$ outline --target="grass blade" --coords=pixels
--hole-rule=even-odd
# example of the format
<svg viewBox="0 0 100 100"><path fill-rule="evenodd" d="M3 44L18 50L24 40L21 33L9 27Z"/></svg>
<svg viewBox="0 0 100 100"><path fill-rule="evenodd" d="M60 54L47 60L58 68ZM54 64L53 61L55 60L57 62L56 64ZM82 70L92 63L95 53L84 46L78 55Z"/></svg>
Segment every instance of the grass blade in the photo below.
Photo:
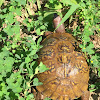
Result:
<svg viewBox="0 0 100 100"><path fill-rule="evenodd" d="M55 30L63 23L71 16L69 15L73 15L71 14L80 6L78 5L72 5L68 12L66 14L62 19L61 21Z"/></svg>

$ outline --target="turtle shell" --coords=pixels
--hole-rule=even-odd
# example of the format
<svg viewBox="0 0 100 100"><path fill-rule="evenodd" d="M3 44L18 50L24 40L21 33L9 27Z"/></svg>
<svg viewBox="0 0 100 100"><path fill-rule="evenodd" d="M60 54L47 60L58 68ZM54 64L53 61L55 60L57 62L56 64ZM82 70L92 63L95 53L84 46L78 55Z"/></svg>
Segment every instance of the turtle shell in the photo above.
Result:
<svg viewBox="0 0 100 100"><path fill-rule="evenodd" d="M39 81L43 83L43 85L37 86L37 90L43 94L43 95L55 100L69 100L74 99L79 97L86 91L87 91L88 86L89 74L89 68L88 66L85 58L81 52L76 51L78 47L78 44L76 40L71 34L67 33L54 33L46 37L47 38L42 41L43 48L40 49L39 53L39 57L38 62L42 62L41 61L50 69L48 71L38 74L37 76L39 80Z"/></svg>

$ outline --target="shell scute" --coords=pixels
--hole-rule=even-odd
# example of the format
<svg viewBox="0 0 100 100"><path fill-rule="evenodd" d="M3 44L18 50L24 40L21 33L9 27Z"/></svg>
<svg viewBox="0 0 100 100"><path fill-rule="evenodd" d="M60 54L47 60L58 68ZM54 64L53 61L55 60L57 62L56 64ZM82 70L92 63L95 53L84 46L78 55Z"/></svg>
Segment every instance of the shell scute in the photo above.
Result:
<svg viewBox="0 0 100 100"><path fill-rule="evenodd" d="M37 76L39 79L43 84L44 85L37 86L37 89L46 96L52 98L50 99L59 100L64 100L75 99L75 97L80 97L83 93L83 92L87 90L88 86L89 74L89 68L83 54L81 52L77 51L78 45L78 44L76 40L73 36L68 33L61 33L63 34L57 33L55 33L50 35L45 39L44 39L42 43L43 46L44 47L40 49L39 56L39 62L42 61L49 69L48 71L38 74Z"/></svg>

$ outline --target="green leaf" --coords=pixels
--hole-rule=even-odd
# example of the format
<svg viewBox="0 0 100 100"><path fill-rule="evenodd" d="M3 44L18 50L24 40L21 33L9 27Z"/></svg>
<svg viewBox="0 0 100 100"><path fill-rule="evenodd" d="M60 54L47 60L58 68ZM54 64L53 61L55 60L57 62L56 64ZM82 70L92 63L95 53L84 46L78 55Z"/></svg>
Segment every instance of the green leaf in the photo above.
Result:
<svg viewBox="0 0 100 100"><path fill-rule="evenodd" d="M0 75L0 81L2 81L2 77L4 76Z"/></svg>
<svg viewBox="0 0 100 100"><path fill-rule="evenodd" d="M58 12L54 11L46 11L44 14L44 18L48 16L49 15L56 13Z"/></svg>
<svg viewBox="0 0 100 100"><path fill-rule="evenodd" d="M43 24L40 28L40 29L44 30L45 28L45 26Z"/></svg>
<svg viewBox="0 0 100 100"><path fill-rule="evenodd" d="M21 77L20 72L15 72L17 73L12 73L10 77L11 78L7 78L6 81L8 85L8 87L10 90L11 88L13 92L16 93L20 93L22 90L21 86L22 82L22 75Z"/></svg>
<svg viewBox="0 0 100 100"><path fill-rule="evenodd" d="M95 55L90 58L92 59L90 59L92 64L96 67L98 67L98 63L99 63L97 59L97 55Z"/></svg>
<svg viewBox="0 0 100 100"><path fill-rule="evenodd" d="M80 48L84 48L84 45L80 44L79 45Z"/></svg>
<svg viewBox="0 0 100 100"><path fill-rule="evenodd" d="M37 62L35 61L34 61L30 64L30 68L33 68L35 63Z"/></svg>
<svg viewBox="0 0 100 100"><path fill-rule="evenodd" d="M62 19L61 21L55 30L63 23L71 16L69 15L73 15L71 14L80 6L78 5L72 5L70 9L69 10Z"/></svg>
<svg viewBox="0 0 100 100"><path fill-rule="evenodd" d="M42 18L44 17L40 16L39 15L38 20L42 21L44 19Z"/></svg>
<svg viewBox="0 0 100 100"><path fill-rule="evenodd" d="M39 45L42 40L42 36L40 37L39 38L37 42L37 45L38 43Z"/></svg>
<svg viewBox="0 0 100 100"><path fill-rule="evenodd" d="M19 67L22 72L23 70L23 68L25 64L25 62L22 62Z"/></svg>
<svg viewBox="0 0 100 100"><path fill-rule="evenodd" d="M5 20L7 22L12 23L10 24L14 23L14 16L12 12L10 12L7 16Z"/></svg>
<svg viewBox="0 0 100 100"><path fill-rule="evenodd" d="M28 55L25 59L25 63L29 63L31 60L29 56Z"/></svg>
<svg viewBox="0 0 100 100"><path fill-rule="evenodd" d="M30 100L34 98L34 95L33 94L29 94L29 96L28 94L26 100Z"/></svg>
<svg viewBox="0 0 100 100"><path fill-rule="evenodd" d="M93 89L89 91L92 92L98 89Z"/></svg>
<svg viewBox="0 0 100 100"><path fill-rule="evenodd" d="M51 99L47 97L43 100L51 100Z"/></svg>
<svg viewBox="0 0 100 100"><path fill-rule="evenodd" d="M5 15L0 15L0 19L4 19L5 17Z"/></svg>
<svg viewBox="0 0 100 100"><path fill-rule="evenodd" d="M34 78L33 81L33 85L36 86L44 84L41 82L39 82L38 78Z"/></svg>
<svg viewBox="0 0 100 100"><path fill-rule="evenodd" d="M61 0L62 3L72 5L77 5L77 1L75 0Z"/></svg>
<svg viewBox="0 0 100 100"><path fill-rule="evenodd" d="M36 55L37 50L32 50L29 55L30 56L34 55L35 53Z"/></svg>
<svg viewBox="0 0 100 100"><path fill-rule="evenodd" d="M32 1L34 0L27 0L30 2L34 1L32 2L35 3L36 1L37 0Z"/></svg>
<svg viewBox="0 0 100 100"><path fill-rule="evenodd" d="M2 11L2 12L6 13L7 9L8 8L4 8ZM5 16L4 15L4 17L5 17Z"/></svg>
<svg viewBox="0 0 100 100"><path fill-rule="evenodd" d="M93 49L92 51L90 48L90 51L87 47L87 50L86 50L89 55L90 53L90 55L95 53Z"/></svg>
<svg viewBox="0 0 100 100"><path fill-rule="evenodd" d="M89 37L85 35L84 34L83 39L84 43L86 43L90 41L90 37Z"/></svg>
<svg viewBox="0 0 100 100"><path fill-rule="evenodd" d="M57 9L57 10L62 8L63 7L61 3L59 1L58 4L53 5L56 7L53 9Z"/></svg>
<svg viewBox="0 0 100 100"><path fill-rule="evenodd" d="M88 54L94 54L95 53L93 49L94 48L94 44L92 43L90 43L89 46L88 45L85 49Z"/></svg>
<svg viewBox="0 0 100 100"><path fill-rule="evenodd" d="M28 63L27 65L26 63L27 70L29 74L30 77L33 73L33 69L30 68Z"/></svg>
<svg viewBox="0 0 100 100"><path fill-rule="evenodd" d="M4 2L6 0L0 0L0 8L1 6Z"/></svg>
<svg viewBox="0 0 100 100"><path fill-rule="evenodd" d="M6 77L7 72L4 70L1 72L2 77ZM2 67L4 67L3 65Z"/></svg>
<svg viewBox="0 0 100 100"><path fill-rule="evenodd" d="M16 94L16 92L19 93L21 92L23 88L19 87L18 86L18 85L12 89L14 93L15 92Z"/></svg>
<svg viewBox="0 0 100 100"><path fill-rule="evenodd" d="M2 97L4 93L2 92L4 91L0 91L0 97Z"/></svg>
<svg viewBox="0 0 100 100"><path fill-rule="evenodd" d="M37 53L36 55L35 53L33 59L37 59L38 57Z"/></svg>
<svg viewBox="0 0 100 100"><path fill-rule="evenodd" d="M19 100L27 100L25 98L21 97L20 96Z"/></svg>
<svg viewBox="0 0 100 100"><path fill-rule="evenodd" d="M31 41L32 39L32 37L27 37L27 40ZM34 44L35 44L35 43L34 42Z"/></svg>
<svg viewBox="0 0 100 100"><path fill-rule="evenodd" d="M20 16L22 15L21 11L22 7L18 8L16 8L15 11L16 14ZM24 0L22 0L22 1L23 1Z"/></svg>
<svg viewBox="0 0 100 100"><path fill-rule="evenodd" d="M12 67L14 63L14 58L10 57L7 57L4 61L5 69L6 67L6 72L11 72L11 71L13 67Z"/></svg>
<svg viewBox="0 0 100 100"><path fill-rule="evenodd" d="M57 9L57 10L62 8L63 7L61 3L59 2L56 3L53 1L54 2L46 3L45 6L46 7L50 9ZM52 6L51 7L50 3L53 3L51 4L55 6Z"/></svg>
<svg viewBox="0 0 100 100"><path fill-rule="evenodd" d="M89 44L89 48L94 48L94 44L92 42Z"/></svg>
<svg viewBox="0 0 100 100"><path fill-rule="evenodd" d="M16 35L20 34L20 26L18 25L14 25L11 29L13 33L18 34Z"/></svg>
<svg viewBox="0 0 100 100"><path fill-rule="evenodd" d="M32 45L28 42L25 42L26 46L29 47ZM31 36L30 39L31 41Z"/></svg>
<svg viewBox="0 0 100 100"><path fill-rule="evenodd" d="M39 68L39 72L41 73L46 71L50 69L48 68L41 62L40 61Z"/></svg>
<svg viewBox="0 0 100 100"><path fill-rule="evenodd" d="M26 3L26 0L14 0L17 2L21 5L24 5L25 7Z"/></svg>
<svg viewBox="0 0 100 100"><path fill-rule="evenodd" d="M9 56L9 53L11 53L7 50L2 50L4 51L0 53L0 58L3 58Z"/></svg>
<svg viewBox="0 0 100 100"><path fill-rule="evenodd" d="M21 59L21 57L17 54L15 54L15 57L19 59Z"/></svg>
<svg viewBox="0 0 100 100"><path fill-rule="evenodd" d="M15 10L14 6L10 6L9 9L10 12L14 12Z"/></svg>
<svg viewBox="0 0 100 100"><path fill-rule="evenodd" d="M2 95L7 94L4 96L8 96L9 94L10 93L6 91L8 90L7 87L3 81L0 85L2 87L1 90L0 95Z"/></svg>
<svg viewBox="0 0 100 100"><path fill-rule="evenodd" d="M37 28L36 31L37 35L40 35L41 34L40 29L41 28Z"/></svg>
<svg viewBox="0 0 100 100"><path fill-rule="evenodd" d="M92 87L90 88L95 88L95 85L93 84L89 85Z"/></svg>
<svg viewBox="0 0 100 100"><path fill-rule="evenodd" d="M7 33L8 36L11 36L15 33L10 29L12 28L9 24L7 27L2 30Z"/></svg>

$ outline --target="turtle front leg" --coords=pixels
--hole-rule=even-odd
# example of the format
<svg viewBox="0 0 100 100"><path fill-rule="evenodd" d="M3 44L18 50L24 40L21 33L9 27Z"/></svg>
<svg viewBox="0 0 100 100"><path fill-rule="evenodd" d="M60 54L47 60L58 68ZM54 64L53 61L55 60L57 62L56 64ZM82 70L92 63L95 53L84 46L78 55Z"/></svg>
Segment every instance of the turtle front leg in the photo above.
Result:
<svg viewBox="0 0 100 100"><path fill-rule="evenodd" d="M90 93L91 92L88 91L84 92L85 93L81 96L81 100L89 100L90 94Z"/></svg>

